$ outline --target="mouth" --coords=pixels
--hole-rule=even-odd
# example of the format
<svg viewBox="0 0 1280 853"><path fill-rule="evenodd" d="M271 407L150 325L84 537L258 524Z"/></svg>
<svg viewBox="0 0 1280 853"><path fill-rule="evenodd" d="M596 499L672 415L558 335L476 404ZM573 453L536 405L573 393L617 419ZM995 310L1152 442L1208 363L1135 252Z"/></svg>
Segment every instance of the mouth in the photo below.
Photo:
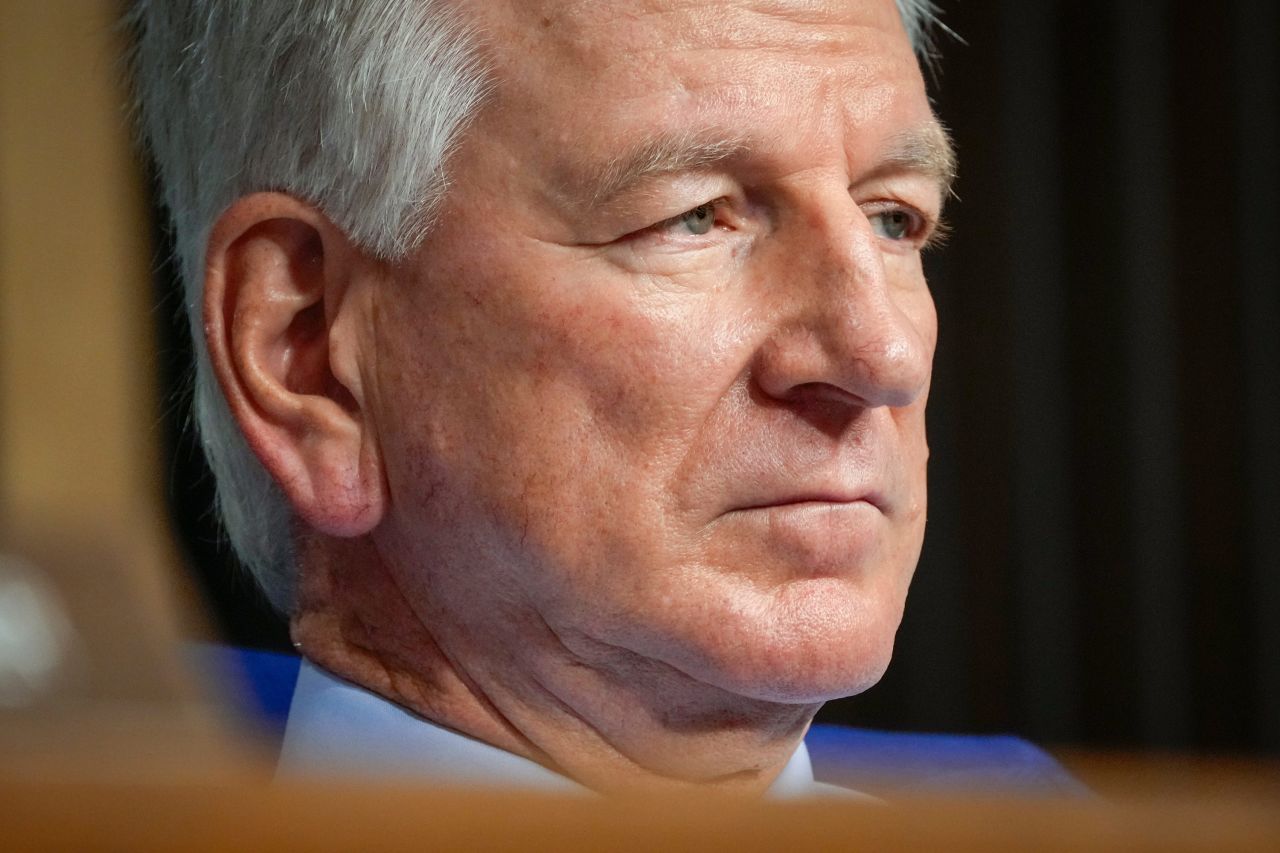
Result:
<svg viewBox="0 0 1280 853"><path fill-rule="evenodd" d="M723 514L717 521L717 526L750 552L752 563L769 562L766 555L772 555L774 565L787 567L786 576L852 576L875 565L875 558L892 522L887 514L883 497L873 492L833 492L820 490L786 493L745 503Z"/></svg>
<svg viewBox="0 0 1280 853"><path fill-rule="evenodd" d="M767 499L733 508L729 512L744 512L794 507L798 508L807 506L820 507L824 506L837 507L858 504L866 504L883 513L887 512L884 497L875 492L860 491L856 492L839 492L815 491L813 492L800 492Z"/></svg>

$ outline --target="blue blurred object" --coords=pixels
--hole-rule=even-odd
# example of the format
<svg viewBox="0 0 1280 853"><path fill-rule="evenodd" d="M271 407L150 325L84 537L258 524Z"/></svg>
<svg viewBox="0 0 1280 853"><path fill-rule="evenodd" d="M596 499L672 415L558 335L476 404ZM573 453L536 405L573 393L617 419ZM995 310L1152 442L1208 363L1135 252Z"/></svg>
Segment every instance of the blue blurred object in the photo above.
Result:
<svg viewBox="0 0 1280 853"><path fill-rule="evenodd" d="M301 659L293 654L206 644L195 644L190 648L191 659L199 672L223 691L225 699L238 711L275 739L282 739L298 675Z"/></svg>
<svg viewBox="0 0 1280 853"><path fill-rule="evenodd" d="M1090 791L1045 751L1023 739L1008 735L956 735L889 732L815 723L806 738L816 780L869 793L1005 793L1025 795L1088 795Z"/></svg>
<svg viewBox="0 0 1280 853"><path fill-rule="evenodd" d="M1021 738L1005 735L994 736L899 733L814 724L806 738L816 780L873 794L932 793L1006 793L1032 795L1081 795L1089 792L1046 752ZM233 692L232 702L277 738L283 736L301 660L292 654L218 646L199 646L195 654L207 671L218 673Z"/></svg>

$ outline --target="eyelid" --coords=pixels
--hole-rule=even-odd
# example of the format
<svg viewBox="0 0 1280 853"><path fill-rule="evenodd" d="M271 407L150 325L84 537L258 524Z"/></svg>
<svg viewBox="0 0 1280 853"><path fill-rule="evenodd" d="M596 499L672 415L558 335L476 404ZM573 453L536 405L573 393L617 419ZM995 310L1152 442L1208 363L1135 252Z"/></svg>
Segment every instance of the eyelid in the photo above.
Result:
<svg viewBox="0 0 1280 853"><path fill-rule="evenodd" d="M943 244L949 230L940 215L932 215L909 203L896 199L881 199L863 204L864 212L869 218L879 214L893 212L904 212L910 215L916 224L912 228L912 234L897 243L911 244L914 249L921 251L937 247Z"/></svg>
<svg viewBox="0 0 1280 853"><path fill-rule="evenodd" d="M702 207L710 206L716 221L712 225L713 231L720 223L721 215L730 200L726 197L722 196L717 198L707 200L684 210L679 213L624 236L624 239L643 236L647 234L660 234L673 227L678 226L686 216ZM693 237L706 235L689 235Z"/></svg>

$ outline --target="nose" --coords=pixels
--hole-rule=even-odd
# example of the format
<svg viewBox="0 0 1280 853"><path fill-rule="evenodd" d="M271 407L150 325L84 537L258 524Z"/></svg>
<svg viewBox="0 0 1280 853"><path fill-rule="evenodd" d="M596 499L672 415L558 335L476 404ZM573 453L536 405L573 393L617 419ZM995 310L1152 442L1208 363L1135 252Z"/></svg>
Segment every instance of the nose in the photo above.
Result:
<svg viewBox="0 0 1280 853"><path fill-rule="evenodd" d="M858 407L904 407L923 396L930 380L937 317L916 256L883 246L864 213L844 194L842 203L829 204L786 227L790 233L777 233L768 289L779 296L774 331L759 349L754 367L761 391L778 400L800 402L812 400Z"/></svg>

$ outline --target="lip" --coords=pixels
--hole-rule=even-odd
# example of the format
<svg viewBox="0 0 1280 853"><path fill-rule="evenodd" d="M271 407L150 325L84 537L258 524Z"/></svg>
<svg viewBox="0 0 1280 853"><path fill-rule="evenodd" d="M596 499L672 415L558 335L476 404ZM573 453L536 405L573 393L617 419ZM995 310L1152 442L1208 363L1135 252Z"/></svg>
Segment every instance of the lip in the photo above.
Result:
<svg viewBox="0 0 1280 853"><path fill-rule="evenodd" d="M872 492L832 492L819 490L786 493L748 501L725 513L717 520L736 547L748 549L754 564L767 563L781 569L786 575L817 576L845 576L876 566L875 554L885 539L888 519L880 496Z"/></svg>
<svg viewBox="0 0 1280 853"><path fill-rule="evenodd" d="M882 495L873 491L843 492L815 491L789 494L775 498L769 498L733 508L730 512L745 512L808 505L823 505L836 506L863 503L870 505L882 513L886 511L885 502Z"/></svg>

